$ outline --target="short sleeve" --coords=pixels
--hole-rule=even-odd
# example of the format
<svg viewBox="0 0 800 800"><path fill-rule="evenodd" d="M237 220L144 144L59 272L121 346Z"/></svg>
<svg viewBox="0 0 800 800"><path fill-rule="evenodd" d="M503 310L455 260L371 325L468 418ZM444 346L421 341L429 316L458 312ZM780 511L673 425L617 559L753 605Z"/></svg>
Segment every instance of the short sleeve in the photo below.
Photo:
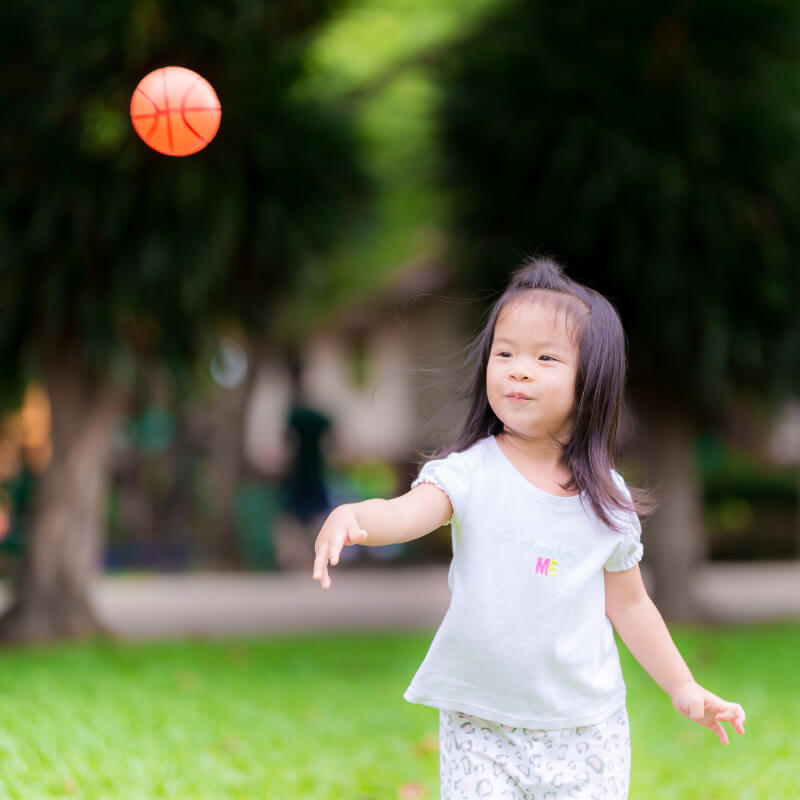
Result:
<svg viewBox="0 0 800 800"><path fill-rule="evenodd" d="M643 555L643 546L641 542L641 524L637 515L633 512L621 512L613 516L621 523L622 532L617 535L619 539L614 549L604 565L606 571L623 571L634 567L641 559ZM620 487L627 498L631 499L630 493L626 486L623 478L616 471L612 471L613 478Z"/></svg>
<svg viewBox="0 0 800 800"><path fill-rule="evenodd" d="M431 483L446 493L453 509L453 517L461 518L467 497L469 481L469 470L465 462L463 453L450 453L447 457L430 461L423 465L418 476L411 485L412 489L422 483Z"/></svg>

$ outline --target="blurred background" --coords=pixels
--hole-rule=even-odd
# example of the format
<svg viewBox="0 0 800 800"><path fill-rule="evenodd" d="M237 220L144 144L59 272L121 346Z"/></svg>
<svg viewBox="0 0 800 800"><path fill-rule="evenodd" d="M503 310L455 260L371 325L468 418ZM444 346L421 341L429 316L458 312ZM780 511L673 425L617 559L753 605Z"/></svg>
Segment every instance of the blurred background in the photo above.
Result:
<svg viewBox="0 0 800 800"><path fill-rule="evenodd" d="M697 679L748 710L747 758L738 758L673 711L668 700L621 647L634 735L633 792L651 798L797 798L797 654L800 650L800 55L800 6L793 0L705 0L701 3L567 0L103 0L10 0L0 5L0 640L4 713L0 798L301 798L377 800L439 796L435 711L399 701L448 604L449 528L400 546L346 548L326 593L311 578L314 540L328 511L338 503L404 494L428 453L450 441L465 412L454 396L468 372L467 347L514 268L529 254L552 254L574 278L607 295L619 310L628 338L628 392L619 434L619 466L630 485L656 487L661 506L644 526L644 577ZM207 148L185 159L159 155L138 139L129 117L131 95L144 74L166 65L188 66L210 81L222 104L221 128Z"/></svg>
<svg viewBox="0 0 800 800"><path fill-rule="evenodd" d="M4 117L0 148L5 176L0 191L0 391L0 549L9 602L0 632L9 641L77 636L96 627L88 588L99 574L311 571L314 540L327 511L341 502L405 493L426 452L447 442L460 421L452 393L465 376L464 348L513 268L528 254L549 253L565 263L569 275L607 295L620 311L629 340L629 392L620 438L620 463L629 483L658 487L662 508L646 525L646 563L662 612L674 619L698 618L686 587L699 564L795 561L800 553L800 288L796 268L800 247L800 70L798 10L792 2L551 4L482 0L296 0L290 3L129 0L51 4L13 0L0 11L0 88ZM185 159L158 155L137 138L127 117L131 93L143 74L168 63L194 68L214 85L223 108L221 130L206 150ZM404 546L349 548L342 568L447 564L450 533L445 529Z"/></svg>

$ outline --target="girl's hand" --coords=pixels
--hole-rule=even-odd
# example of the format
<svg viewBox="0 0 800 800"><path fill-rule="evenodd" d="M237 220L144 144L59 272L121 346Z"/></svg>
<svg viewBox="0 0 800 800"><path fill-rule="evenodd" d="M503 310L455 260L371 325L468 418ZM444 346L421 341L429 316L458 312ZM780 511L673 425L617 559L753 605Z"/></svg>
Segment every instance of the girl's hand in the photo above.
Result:
<svg viewBox="0 0 800 800"><path fill-rule="evenodd" d="M728 721L739 734L744 734L745 713L740 704L728 702L708 691L694 681L689 681L678 686L672 694L673 705L681 714L714 732L725 746L729 743L727 733L720 722Z"/></svg>
<svg viewBox="0 0 800 800"><path fill-rule="evenodd" d="M336 508L330 513L319 533L315 543L315 550L316 554L313 571L313 580L319 580L322 588L326 589L330 587L331 582L328 572L328 561L332 566L338 563L340 553L345 545L353 545L363 542L368 536L367 531L361 529L355 515L351 509L344 505Z"/></svg>

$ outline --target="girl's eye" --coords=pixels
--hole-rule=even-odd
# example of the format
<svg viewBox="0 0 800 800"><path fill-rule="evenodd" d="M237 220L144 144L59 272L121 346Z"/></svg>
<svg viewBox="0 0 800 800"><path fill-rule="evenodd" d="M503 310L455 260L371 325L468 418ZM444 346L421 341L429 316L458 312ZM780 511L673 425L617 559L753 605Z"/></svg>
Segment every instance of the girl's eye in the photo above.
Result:
<svg viewBox="0 0 800 800"><path fill-rule="evenodd" d="M497 355L502 358L511 357L511 354L507 351L498 351ZM544 355L540 356L541 360L553 361L557 360L553 357L548 355Z"/></svg>

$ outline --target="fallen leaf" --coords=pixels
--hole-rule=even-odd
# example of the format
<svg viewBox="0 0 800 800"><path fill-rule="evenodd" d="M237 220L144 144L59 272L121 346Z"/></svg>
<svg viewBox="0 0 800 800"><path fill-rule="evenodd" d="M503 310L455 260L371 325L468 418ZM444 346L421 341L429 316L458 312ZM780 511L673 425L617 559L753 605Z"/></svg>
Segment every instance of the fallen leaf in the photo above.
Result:
<svg viewBox="0 0 800 800"><path fill-rule="evenodd" d="M417 783L408 783L398 787L398 797L402 800L416 800L423 797L425 793L424 787Z"/></svg>
<svg viewBox="0 0 800 800"><path fill-rule="evenodd" d="M418 757L422 757L438 750L439 745L438 740L438 735L434 734L425 735L419 742L417 742L414 748L415 755Z"/></svg>

